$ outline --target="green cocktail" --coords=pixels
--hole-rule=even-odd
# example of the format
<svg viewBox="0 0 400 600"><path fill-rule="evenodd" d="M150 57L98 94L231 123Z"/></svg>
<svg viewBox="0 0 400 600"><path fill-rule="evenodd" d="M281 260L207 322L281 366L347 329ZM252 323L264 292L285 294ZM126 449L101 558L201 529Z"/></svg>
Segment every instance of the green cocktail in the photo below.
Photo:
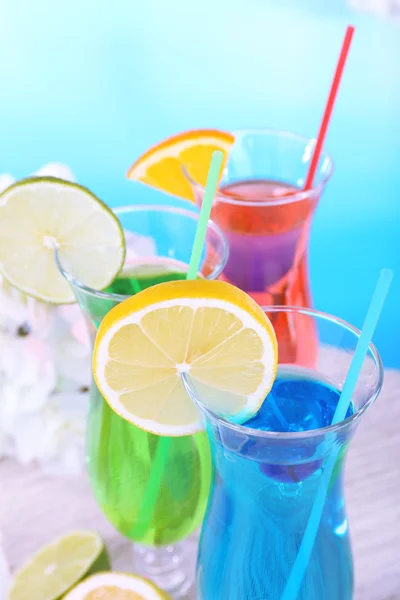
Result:
<svg viewBox="0 0 400 600"><path fill-rule="evenodd" d="M159 259L155 258L144 262L140 259L125 266L121 273L105 291L116 294L128 295L132 295L144 289L167 281L178 280L182 280L186 278L187 266L183 263L169 259Z"/></svg>
<svg viewBox="0 0 400 600"><path fill-rule="evenodd" d="M155 503L150 511L146 502L146 491L160 437L142 430L119 416L110 408L93 382L87 430L87 462L89 475L96 500L109 521L125 536L135 542L134 550L135 572L149 577L178 597L188 588L187 562L190 551L183 541L201 525L208 498L211 472L211 461L208 441L205 432L171 438L166 462ZM190 211L159 206L133 206L115 210L124 230L127 244L127 254L123 270L106 290L98 291L88 288L65 269L64 274L70 282L84 314L93 340L101 320L116 304L145 288L167 281L185 278L199 215ZM208 227L204 253L199 276L210 278L218 277L227 259L227 242L218 227L211 222ZM146 255L143 250L149 250L149 243L144 243L139 251L132 247L132 235L140 243L151 240L151 253Z"/></svg>
<svg viewBox="0 0 400 600"><path fill-rule="evenodd" d="M121 533L133 541L156 546L167 545L181 540L190 534L200 525L208 498L211 464L208 441L204 431L194 435L171 438L171 443L163 478L151 521L142 523L140 515L147 484L158 442L158 437L137 427L118 416L109 406L93 385L92 399L88 422L87 461L92 484L96 498L106 516ZM185 279L188 265L166 259L129 264L106 291L112 293L129 295L162 282ZM104 299L104 313L109 311L108 300ZM95 300L96 308L101 310L101 300ZM97 312L97 325L99 321Z"/></svg>

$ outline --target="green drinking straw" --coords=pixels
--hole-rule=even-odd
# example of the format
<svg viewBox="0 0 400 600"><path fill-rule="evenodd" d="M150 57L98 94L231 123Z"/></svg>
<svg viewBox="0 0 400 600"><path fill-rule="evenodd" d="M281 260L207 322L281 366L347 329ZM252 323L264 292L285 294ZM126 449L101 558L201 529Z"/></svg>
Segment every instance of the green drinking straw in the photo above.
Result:
<svg viewBox="0 0 400 600"><path fill-rule="evenodd" d="M188 271L186 277L187 280L191 280L196 279L199 271L206 234L212 206L218 185L219 177L223 159L223 153L220 151L214 151L212 155L209 171L194 241ZM151 522L158 496L171 442L171 438L166 436L160 436L157 445L152 466L137 519L132 532L135 537L141 537L147 530Z"/></svg>
<svg viewBox="0 0 400 600"><path fill-rule="evenodd" d="M216 193L224 154L220 151L214 151L212 155L210 166L199 218L191 255L188 272L186 278L188 280L196 279L200 268L201 257L204 245L208 223L214 198Z"/></svg>
<svg viewBox="0 0 400 600"><path fill-rule="evenodd" d="M332 422L333 425L344 420L348 411L356 385L386 298L389 290L393 275L392 271L388 269L383 269L380 274L364 323L354 354ZM336 461L338 452L336 450L328 459L324 467L320 483L298 553L287 582L281 600L295 600L298 596L314 545L320 522L332 474Z"/></svg>

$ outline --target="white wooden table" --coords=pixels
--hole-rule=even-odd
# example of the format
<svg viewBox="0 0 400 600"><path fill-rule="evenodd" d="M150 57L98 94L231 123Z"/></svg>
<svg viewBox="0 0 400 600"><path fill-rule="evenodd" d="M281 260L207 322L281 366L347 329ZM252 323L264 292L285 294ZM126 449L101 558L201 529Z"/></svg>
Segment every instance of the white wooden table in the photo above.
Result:
<svg viewBox="0 0 400 600"><path fill-rule="evenodd" d="M347 496L349 517L353 542L356 576L356 589L355 600L400 600L400 372L387 371L383 391L376 404L365 417L352 444L347 465ZM21 467L11 461L2 461L0 465L0 529L3 533L6 553L13 568L19 566L38 546L71 529L84 528L94 528L105 538L116 568L126 568L129 564L131 546L108 523L93 499L87 479L51 478L44 476L37 467Z"/></svg>

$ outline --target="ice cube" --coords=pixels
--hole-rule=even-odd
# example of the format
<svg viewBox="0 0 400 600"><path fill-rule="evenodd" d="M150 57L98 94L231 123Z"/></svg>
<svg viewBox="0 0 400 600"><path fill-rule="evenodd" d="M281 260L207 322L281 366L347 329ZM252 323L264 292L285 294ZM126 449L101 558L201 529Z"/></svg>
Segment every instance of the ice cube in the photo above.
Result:
<svg viewBox="0 0 400 600"><path fill-rule="evenodd" d="M126 261L143 257L152 257L157 256L157 250L155 242L153 238L124 230L124 233L126 245Z"/></svg>

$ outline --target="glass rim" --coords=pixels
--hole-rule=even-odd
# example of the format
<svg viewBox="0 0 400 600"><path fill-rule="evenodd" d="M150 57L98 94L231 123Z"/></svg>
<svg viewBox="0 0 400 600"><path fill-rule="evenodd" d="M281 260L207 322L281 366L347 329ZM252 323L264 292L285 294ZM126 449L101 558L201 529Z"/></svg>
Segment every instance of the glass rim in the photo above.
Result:
<svg viewBox="0 0 400 600"><path fill-rule="evenodd" d="M79 280L62 265L61 259L57 247L55 250L55 258L57 266L60 272L72 287L76 287L85 293L96 297L100 299L110 300L116 302L121 302L132 296L130 295L118 294L95 289L88 286ZM115 215L138 212L171 212L181 216L190 218L194 220L199 220L199 214L189 209L160 204L136 204L132 205L121 206L111 209ZM209 219L207 227L221 239L223 244L224 249L222 257L218 264L207 279L211 276L214 280L221 274L227 262L229 254L229 245L226 237L224 233L221 229L213 220Z"/></svg>
<svg viewBox="0 0 400 600"><path fill-rule="evenodd" d="M350 416L338 423L316 429L294 432L280 432L260 430L233 423L221 417L202 404L195 389L189 382L186 376L184 382L186 389L191 392L192 399L200 406L202 411L213 421L223 425L226 428L237 433L267 440L280 441L278 440L292 441L308 439L337 433L345 429L358 420L375 401L381 391L383 383L384 371L382 360L374 344L371 342L368 348L368 353L372 358L378 373L377 385L375 390L364 404L355 412ZM261 306L262 310L266 313L281 312L303 314L336 324L353 334L358 340L362 331L342 319L321 311L295 306L275 305L277 306Z"/></svg>
<svg viewBox="0 0 400 600"><path fill-rule="evenodd" d="M301 190L288 196L280 197L271 196L262 201L255 199L257 198L243 200L243 197L237 197L233 194L225 195L219 188L216 195L217 199L228 204L243 206L255 206L259 207L284 205L291 204L313 197L318 197L331 177L334 170L334 163L329 153L323 151L321 156L328 160L328 170L319 183L310 190ZM241 129L237 129L231 132L233 136L247 134L273 136L292 139L301 142L305 145L316 142L316 138L309 138L287 130L268 128L245 128ZM196 187L204 192L205 188L191 177L184 165L181 165L182 172L192 186ZM223 173L227 170L225 165ZM241 178L235 182L243 181Z"/></svg>

